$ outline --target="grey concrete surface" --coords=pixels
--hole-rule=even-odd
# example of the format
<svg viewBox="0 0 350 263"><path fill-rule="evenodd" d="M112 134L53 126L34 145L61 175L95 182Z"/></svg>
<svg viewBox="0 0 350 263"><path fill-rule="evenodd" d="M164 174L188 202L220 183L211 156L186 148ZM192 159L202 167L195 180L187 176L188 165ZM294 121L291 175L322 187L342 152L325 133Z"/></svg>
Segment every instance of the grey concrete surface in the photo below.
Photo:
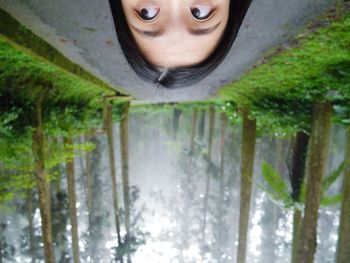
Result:
<svg viewBox="0 0 350 263"><path fill-rule="evenodd" d="M137 77L128 65L119 47L109 6L108 0L0 0L0 8L5 10L36 34L49 43L70 59L120 91L130 95L137 99L149 101L171 101L202 100L214 95L221 86L239 77L244 71L248 69L262 57L264 53L274 46L284 42L296 34L308 21L322 13L333 4L336 0L254 0L240 31L238 37L225 61L211 74L202 81L192 86L174 90L161 89L144 82Z"/></svg>

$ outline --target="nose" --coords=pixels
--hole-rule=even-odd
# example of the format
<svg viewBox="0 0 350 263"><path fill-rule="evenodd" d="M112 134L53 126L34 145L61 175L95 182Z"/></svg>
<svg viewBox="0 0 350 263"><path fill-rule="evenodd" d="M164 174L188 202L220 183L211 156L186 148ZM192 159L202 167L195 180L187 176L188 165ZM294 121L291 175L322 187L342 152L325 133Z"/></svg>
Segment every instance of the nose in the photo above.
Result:
<svg viewBox="0 0 350 263"><path fill-rule="evenodd" d="M180 26L184 25L184 15L187 9L188 4L189 5L187 0L164 0L164 5L166 5L168 9L169 8L167 13L169 16L169 21L168 28L172 30L177 29L178 31Z"/></svg>

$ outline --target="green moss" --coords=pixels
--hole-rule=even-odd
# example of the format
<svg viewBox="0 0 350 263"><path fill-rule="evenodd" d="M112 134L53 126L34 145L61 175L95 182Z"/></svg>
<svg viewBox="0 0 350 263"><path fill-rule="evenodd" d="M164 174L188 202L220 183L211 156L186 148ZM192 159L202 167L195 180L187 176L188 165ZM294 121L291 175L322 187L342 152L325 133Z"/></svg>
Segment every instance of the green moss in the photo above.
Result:
<svg viewBox="0 0 350 263"><path fill-rule="evenodd" d="M346 13L338 20L332 22L328 16L323 17L324 21L317 21L321 24L328 24L328 27L321 28L309 27L308 33L304 33L302 37L297 40L293 48L282 50L278 48L274 56L270 56L264 64L257 66L245 74L238 80L224 87L220 92L220 97L232 103L239 108L245 107L250 109L252 117L256 118L258 122L258 129L261 134L290 134L301 129L308 131L311 120L311 111L313 103L317 101L329 101L339 110L334 112L337 119L350 119L336 112L344 112L344 108L349 108L350 102L350 14ZM235 114L235 106L226 112L230 115Z"/></svg>
<svg viewBox="0 0 350 263"><path fill-rule="evenodd" d="M52 64L24 50L6 38L0 35L0 91L14 93L30 102L37 94L37 89L44 89L48 93L46 99L52 102L63 100L86 101L94 101L99 98L102 94L112 94L112 91L100 87Z"/></svg>
<svg viewBox="0 0 350 263"><path fill-rule="evenodd" d="M43 40L34 34L7 13L0 9L0 31L2 35L6 36L13 41L22 46L28 49L49 61L65 69L70 72L99 86L103 87L107 89L114 90L114 89L105 83L88 72L78 65L73 63L54 48Z"/></svg>
<svg viewBox="0 0 350 263"><path fill-rule="evenodd" d="M283 98L287 98L295 104L298 100L307 103L318 100L326 100L338 103L350 103L350 89L349 85L350 73L350 13L344 15L341 19L332 23L327 28L322 28L299 39L296 47L285 50L280 54L271 58L267 63L260 65L243 75L241 79L226 86L220 92L220 96L226 100L232 100L240 106L249 107L253 107L265 100L265 102L269 101L273 98L280 98L283 102Z"/></svg>

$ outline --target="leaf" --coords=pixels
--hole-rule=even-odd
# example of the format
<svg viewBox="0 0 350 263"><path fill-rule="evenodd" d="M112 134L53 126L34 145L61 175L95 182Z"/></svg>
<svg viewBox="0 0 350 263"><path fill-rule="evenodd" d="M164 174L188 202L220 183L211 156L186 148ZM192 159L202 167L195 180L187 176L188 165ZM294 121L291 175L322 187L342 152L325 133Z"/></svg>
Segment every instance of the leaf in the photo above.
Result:
<svg viewBox="0 0 350 263"><path fill-rule="evenodd" d="M320 203L322 207L323 206L331 206L335 205L339 203L341 203L342 199L342 195L340 194L336 194L338 195L331 196L327 196L322 198Z"/></svg>
<svg viewBox="0 0 350 263"><path fill-rule="evenodd" d="M269 196L272 201L277 203L281 203L282 200L276 195L276 193L270 190L261 184L258 183L257 186L264 192Z"/></svg>
<svg viewBox="0 0 350 263"><path fill-rule="evenodd" d="M271 167L266 161L263 161L262 166L262 174L265 181L270 189L271 190L263 190L265 191L275 199L275 201L283 202L286 207L289 207L292 203L290 194L286 183L281 177L276 170Z"/></svg>
<svg viewBox="0 0 350 263"><path fill-rule="evenodd" d="M267 188L261 184L257 184L258 188L259 188L264 192L266 193L268 197L273 203L282 208L289 208L293 206L291 198L283 199L283 200L278 197L275 192L272 191Z"/></svg>
<svg viewBox="0 0 350 263"><path fill-rule="evenodd" d="M279 174L265 161L263 161L262 166L262 173L263 177L268 185L275 194L281 199L285 199L285 198L290 196L287 185L283 180Z"/></svg>
<svg viewBox="0 0 350 263"><path fill-rule="evenodd" d="M344 163L341 163L338 168L333 171L327 176L324 179L322 183L322 189L323 193L326 193L329 189L331 185L335 182L340 175L344 168ZM335 198L338 196L334 196L332 197L322 197L321 202L321 205L326 206L333 205L329 203L335 202L335 203L332 204L336 204L336 201L331 198ZM301 188L300 197L300 201L301 203L305 203L306 195L306 186L305 182L304 182ZM322 203L323 201L324 203L323 205Z"/></svg>
<svg viewBox="0 0 350 263"><path fill-rule="evenodd" d="M333 171L327 176L324 179L322 183L322 192L325 193L328 191L331 186L338 178L341 174L344 168L344 162L342 162L338 167L338 168Z"/></svg>

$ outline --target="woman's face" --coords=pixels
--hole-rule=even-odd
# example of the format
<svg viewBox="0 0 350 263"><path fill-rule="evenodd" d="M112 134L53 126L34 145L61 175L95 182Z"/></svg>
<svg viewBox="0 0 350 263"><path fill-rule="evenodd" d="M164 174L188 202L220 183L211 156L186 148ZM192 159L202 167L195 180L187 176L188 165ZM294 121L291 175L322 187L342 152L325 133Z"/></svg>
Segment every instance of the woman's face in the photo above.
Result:
<svg viewBox="0 0 350 263"><path fill-rule="evenodd" d="M207 58L213 51L219 42L227 24L229 13L229 6L230 0L122 0L123 9L130 29L140 50L150 63L160 67L177 67L194 65L199 63Z"/></svg>

